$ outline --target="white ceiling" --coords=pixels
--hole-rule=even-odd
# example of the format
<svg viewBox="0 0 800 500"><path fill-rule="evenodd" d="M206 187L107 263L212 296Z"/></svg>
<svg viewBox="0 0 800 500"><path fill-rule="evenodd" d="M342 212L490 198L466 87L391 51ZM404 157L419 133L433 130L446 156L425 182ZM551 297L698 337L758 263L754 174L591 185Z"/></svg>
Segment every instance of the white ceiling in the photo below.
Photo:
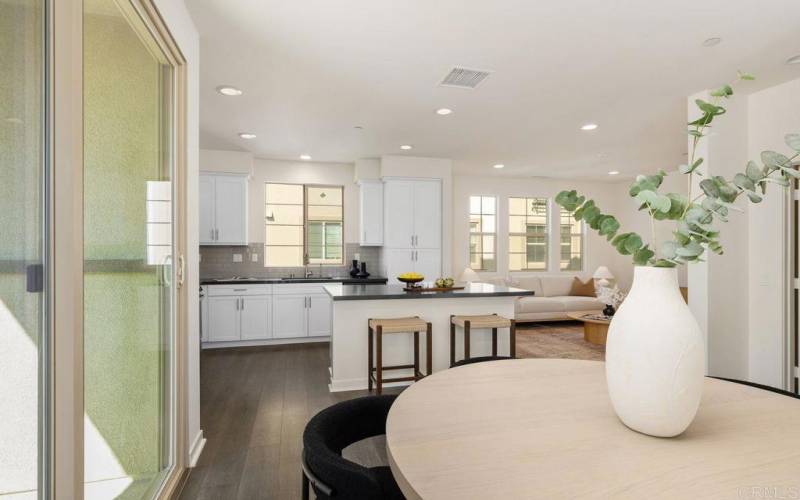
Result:
<svg viewBox="0 0 800 500"><path fill-rule="evenodd" d="M739 87L743 92L800 77L800 65L788 66L783 61L800 53L800 3L796 0L674 0L658 2L635 0L305 0L186 0L201 35L201 144L203 148L245 150L264 158L294 159L307 152L316 161L351 162L358 158L395 154L452 158L460 174L522 175L606 179L609 169L629 174L661 168L672 169L685 159L686 95L733 80L737 68L757 74L759 80ZM448 88L436 85L454 65L495 71L475 90ZM222 97L214 89L226 83L244 90L242 97ZM722 44L706 49L701 42L710 37L722 37ZM587 121L601 125L593 133L578 130ZM434 114L438 107L452 107L454 114L444 117ZM259 136L247 142L236 135L246 130ZM400 144L413 144L413 151L400 151ZM505 163L505 170L492 170L494 163Z"/></svg>

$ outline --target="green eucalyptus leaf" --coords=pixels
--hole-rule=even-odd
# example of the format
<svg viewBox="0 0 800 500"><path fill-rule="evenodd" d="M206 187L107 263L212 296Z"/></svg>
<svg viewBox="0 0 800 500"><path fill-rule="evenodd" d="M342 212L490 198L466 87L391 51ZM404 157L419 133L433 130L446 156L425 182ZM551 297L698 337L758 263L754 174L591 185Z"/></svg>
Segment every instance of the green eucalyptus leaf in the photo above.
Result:
<svg viewBox="0 0 800 500"><path fill-rule="evenodd" d="M712 114L706 114L704 113L701 117L693 121L688 123L689 126L699 126L697 127L707 126L713 121L714 115Z"/></svg>
<svg viewBox="0 0 800 500"><path fill-rule="evenodd" d="M675 251L676 255L683 257L695 257L701 255L703 252L703 248L698 242L692 241L687 244L681 247L677 247Z"/></svg>
<svg viewBox="0 0 800 500"><path fill-rule="evenodd" d="M747 176L738 172L734 177L733 182L735 185L742 189L750 191L755 191L755 185L753 181Z"/></svg>
<svg viewBox="0 0 800 500"><path fill-rule="evenodd" d="M690 130L689 129L688 134L694 137L701 138L705 136L700 132L696 130Z"/></svg>
<svg viewBox="0 0 800 500"><path fill-rule="evenodd" d="M731 86L726 84L710 92L710 95L717 97L728 97L733 95L733 90Z"/></svg>
<svg viewBox="0 0 800 500"><path fill-rule="evenodd" d="M759 203L763 200L762 196L754 192L748 192L747 195L751 202L755 203Z"/></svg>
<svg viewBox="0 0 800 500"><path fill-rule="evenodd" d="M643 243L641 238L638 234L632 233L625 241L625 249L630 253L634 253L642 247Z"/></svg>
<svg viewBox="0 0 800 500"><path fill-rule="evenodd" d="M699 109L706 114L714 116L720 115L725 113L725 109L723 107L709 103L701 99L696 99L695 102Z"/></svg>
<svg viewBox="0 0 800 500"><path fill-rule="evenodd" d="M788 158L784 155L773 151L762 151L761 156L762 161L768 168L779 168L783 166L788 166L790 162Z"/></svg>
<svg viewBox="0 0 800 500"><path fill-rule="evenodd" d="M746 167L746 173L747 177L751 179L752 181L756 182L760 180L764 177L762 171L754 161L750 160Z"/></svg>
<svg viewBox="0 0 800 500"><path fill-rule="evenodd" d="M670 268L676 267L677 262L662 258L660 259L659 259L654 263L654 267L669 268Z"/></svg>
<svg viewBox="0 0 800 500"><path fill-rule="evenodd" d="M676 241L664 241L661 246L661 253L662 257L668 259L674 259L677 255L676 251L679 246Z"/></svg>
<svg viewBox="0 0 800 500"><path fill-rule="evenodd" d="M794 133L785 135L785 142L789 147L795 151L800 152L800 134Z"/></svg>
<svg viewBox="0 0 800 500"><path fill-rule="evenodd" d="M716 182L712 179L705 179L700 182L700 187L707 196L714 198L718 198L720 195L720 191L719 187Z"/></svg>
<svg viewBox="0 0 800 500"><path fill-rule="evenodd" d="M634 254L634 264L639 265L646 265L655 254L649 247L649 245L645 245L645 246L637 250Z"/></svg>
<svg viewBox="0 0 800 500"><path fill-rule="evenodd" d="M611 239L616 233L619 229L620 225L616 218L610 216L603 220L600 226L600 235L607 235Z"/></svg>
<svg viewBox="0 0 800 500"><path fill-rule="evenodd" d="M755 76L751 74L739 71L738 76L740 80L747 80L745 81L755 80Z"/></svg>

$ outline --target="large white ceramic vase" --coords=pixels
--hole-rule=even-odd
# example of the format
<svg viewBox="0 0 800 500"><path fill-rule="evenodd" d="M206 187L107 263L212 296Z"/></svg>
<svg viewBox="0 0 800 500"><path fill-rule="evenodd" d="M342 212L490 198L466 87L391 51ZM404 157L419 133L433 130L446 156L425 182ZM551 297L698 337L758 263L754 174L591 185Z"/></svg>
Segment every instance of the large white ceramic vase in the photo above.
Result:
<svg viewBox="0 0 800 500"><path fill-rule="evenodd" d="M681 434L694 419L701 399L705 368L704 340L699 326L680 293L676 269L636 266L632 288L611 322L608 333L606 351L606 371L609 394L615 411L625 425L639 432L653 436L670 437Z"/></svg>

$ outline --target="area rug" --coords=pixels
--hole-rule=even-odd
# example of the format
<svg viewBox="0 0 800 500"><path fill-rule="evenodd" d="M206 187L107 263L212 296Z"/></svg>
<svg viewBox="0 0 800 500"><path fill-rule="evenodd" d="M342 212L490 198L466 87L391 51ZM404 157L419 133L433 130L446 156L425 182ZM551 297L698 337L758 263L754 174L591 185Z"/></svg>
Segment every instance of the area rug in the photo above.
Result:
<svg viewBox="0 0 800 500"><path fill-rule="evenodd" d="M583 324L578 322L548 322L546 323L522 323L517 326L516 342L517 358L554 358L592 360L604 361L605 347L587 342L583 338Z"/></svg>

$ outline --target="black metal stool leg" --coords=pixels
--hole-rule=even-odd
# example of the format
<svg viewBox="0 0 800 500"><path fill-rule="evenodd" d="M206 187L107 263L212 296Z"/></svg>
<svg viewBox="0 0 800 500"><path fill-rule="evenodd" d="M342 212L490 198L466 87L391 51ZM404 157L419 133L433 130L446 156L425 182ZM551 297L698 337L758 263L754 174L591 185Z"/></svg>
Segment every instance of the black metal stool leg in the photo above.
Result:
<svg viewBox="0 0 800 500"><path fill-rule="evenodd" d="M420 376L419 367L419 332L413 332L414 340L414 362L413 375L415 380L419 380Z"/></svg>
<svg viewBox="0 0 800 500"><path fill-rule="evenodd" d="M497 343L498 329L496 328L492 328L492 356L497 356Z"/></svg>
<svg viewBox="0 0 800 500"><path fill-rule="evenodd" d="M510 322L510 358L516 358L516 322L512 319Z"/></svg>
<svg viewBox="0 0 800 500"><path fill-rule="evenodd" d="M373 383L372 379L374 363L373 356L373 329L370 327L368 327L368 390L371 392L373 388Z"/></svg>
<svg viewBox="0 0 800 500"><path fill-rule="evenodd" d="M428 321L426 332L426 355L427 371L427 375L432 375L432 324Z"/></svg>
<svg viewBox="0 0 800 500"><path fill-rule="evenodd" d="M464 321L464 359L470 359L471 355L470 354L470 321Z"/></svg>

